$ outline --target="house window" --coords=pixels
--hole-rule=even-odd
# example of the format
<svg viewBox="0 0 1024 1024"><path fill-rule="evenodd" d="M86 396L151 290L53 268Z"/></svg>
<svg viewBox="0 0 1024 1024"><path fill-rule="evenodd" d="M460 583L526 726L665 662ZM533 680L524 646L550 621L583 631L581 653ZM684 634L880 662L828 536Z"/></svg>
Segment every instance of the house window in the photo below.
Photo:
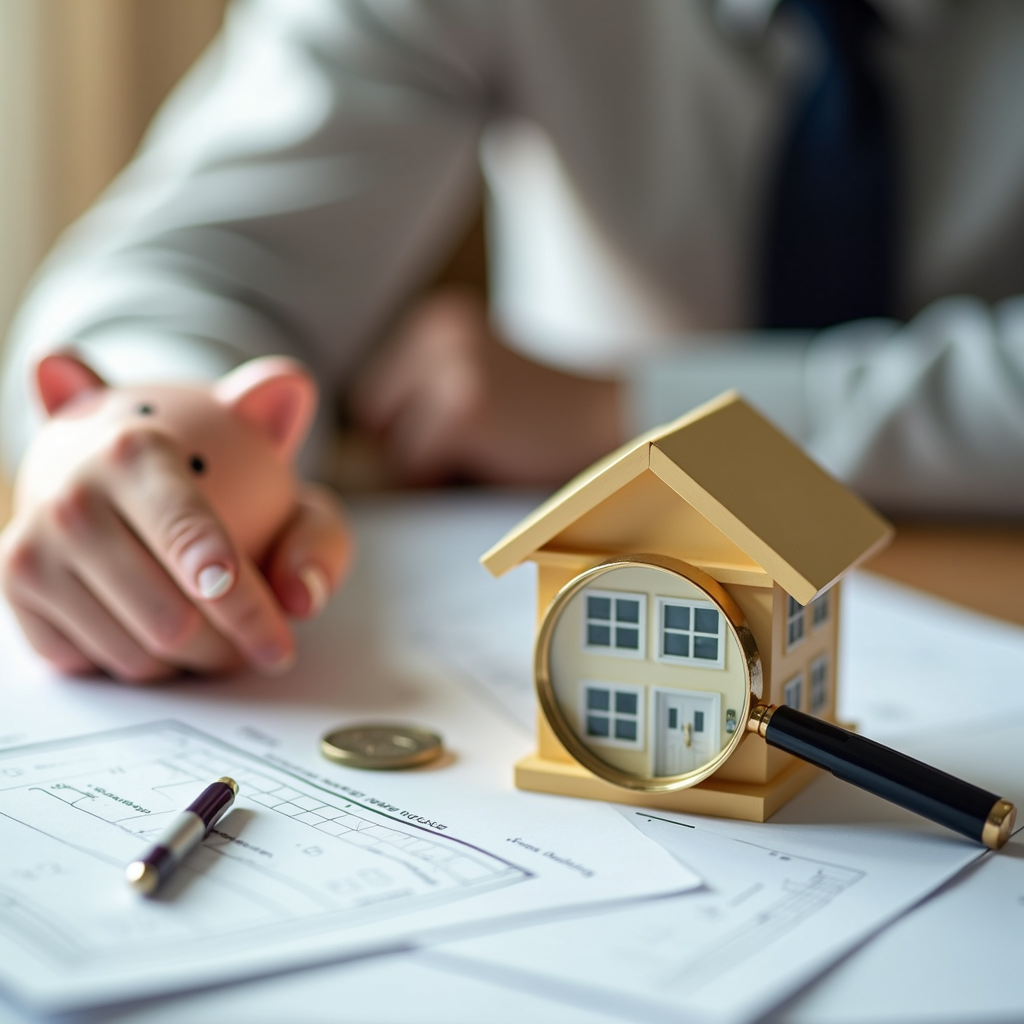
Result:
<svg viewBox="0 0 1024 1024"><path fill-rule="evenodd" d="M805 607L801 605L791 596L787 596L786 643L787 649L793 648L805 638Z"/></svg>
<svg viewBox="0 0 1024 1024"><path fill-rule="evenodd" d="M588 590L584 593L584 629L582 646L585 651L616 656L643 659L645 655L646 611L646 595L617 591Z"/></svg>
<svg viewBox="0 0 1024 1024"><path fill-rule="evenodd" d="M816 630L828 622L830 617L830 592L825 592L813 600L811 604L811 610L812 628Z"/></svg>
<svg viewBox="0 0 1024 1024"><path fill-rule="evenodd" d="M797 710L802 710L804 678L801 673L788 681L784 686L783 701L787 706Z"/></svg>
<svg viewBox="0 0 1024 1024"><path fill-rule="evenodd" d="M725 660L725 620L719 609L709 601L659 597L657 601L658 633L656 660L669 663L723 669Z"/></svg>
<svg viewBox="0 0 1024 1024"><path fill-rule="evenodd" d="M828 677L828 657L824 655L812 661L810 668L810 711L814 714L819 714L826 710L829 700Z"/></svg>
<svg viewBox="0 0 1024 1024"><path fill-rule="evenodd" d="M587 740L601 744L636 749L643 749L643 727L644 721L643 688L626 684L584 681L582 688L582 718L584 726L583 733Z"/></svg>

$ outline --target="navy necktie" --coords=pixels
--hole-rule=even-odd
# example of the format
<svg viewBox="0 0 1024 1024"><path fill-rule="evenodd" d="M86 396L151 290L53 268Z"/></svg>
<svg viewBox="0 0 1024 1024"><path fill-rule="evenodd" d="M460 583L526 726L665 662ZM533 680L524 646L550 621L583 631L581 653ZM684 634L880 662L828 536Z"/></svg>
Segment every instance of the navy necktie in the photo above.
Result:
<svg viewBox="0 0 1024 1024"><path fill-rule="evenodd" d="M819 328L861 317L893 315L895 157L895 147L888 107L870 60L869 44L880 24L874 9L862 0L783 0L782 7L802 14L819 39L823 59L819 73L798 97L796 115L784 141L766 223L762 281L762 326L769 328Z"/></svg>

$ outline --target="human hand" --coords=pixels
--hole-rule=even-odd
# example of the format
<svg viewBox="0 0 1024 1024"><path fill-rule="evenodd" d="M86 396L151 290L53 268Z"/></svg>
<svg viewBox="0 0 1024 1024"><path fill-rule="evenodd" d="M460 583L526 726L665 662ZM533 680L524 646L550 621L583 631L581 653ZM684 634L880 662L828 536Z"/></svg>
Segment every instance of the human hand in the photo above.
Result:
<svg viewBox="0 0 1024 1024"><path fill-rule="evenodd" d="M547 485L563 482L626 440L618 382L576 377L533 362L502 345L491 332L483 302L468 293L448 292L427 300L413 311L381 354L359 378L353 392L353 412L358 425L381 438L402 474L411 482L434 483L453 477L468 477L488 482Z"/></svg>
<svg viewBox="0 0 1024 1024"><path fill-rule="evenodd" d="M162 386L111 389L87 367L69 355L44 358L37 373L40 394L51 417L27 453L16 482L14 516L0 538L0 582L32 646L63 671L78 673L100 669L130 682L160 679L186 668L205 673L228 670L246 662L270 672L284 669L294 657L294 642L284 614L313 615L343 574L350 550L343 521L324 492L295 485L289 460L305 433L315 402L315 387L299 366L286 360L258 360L244 365L209 389Z"/></svg>

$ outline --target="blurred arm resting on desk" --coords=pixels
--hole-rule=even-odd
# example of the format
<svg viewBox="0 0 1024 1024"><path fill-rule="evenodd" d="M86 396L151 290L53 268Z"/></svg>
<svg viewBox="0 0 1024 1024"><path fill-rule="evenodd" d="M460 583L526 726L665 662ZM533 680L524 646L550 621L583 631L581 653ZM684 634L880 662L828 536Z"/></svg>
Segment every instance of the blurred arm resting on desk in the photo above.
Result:
<svg viewBox="0 0 1024 1024"><path fill-rule="evenodd" d="M233 7L223 34L171 98L135 161L50 258L15 327L4 392L6 459L13 465L34 429L26 405L25 372L42 353L72 343L115 382L158 376L211 377L252 355L286 351L309 362L329 397L350 388L367 353L467 221L475 201L478 155L487 181L493 332L527 360L520 376L548 382L517 407L517 422L555 424L507 467L475 453L446 468L463 475L523 479L522 462L543 483L585 465L610 440L592 429L595 419L611 435L671 417L725 385L736 385L836 472L888 510L1015 514L1024 508L1023 313L1024 255L1024 148L1015 104L1024 13L1005 5L885 4L894 24L878 51L891 80L902 131L906 205L897 312L910 323L863 321L778 345L755 331L752 258L763 188L790 96L816 51L794 18L735 19L736 5L588 4L585 16L574 5L368 4L265 0ZM552 466L546 451L564 445L569 455Z"/></svg>

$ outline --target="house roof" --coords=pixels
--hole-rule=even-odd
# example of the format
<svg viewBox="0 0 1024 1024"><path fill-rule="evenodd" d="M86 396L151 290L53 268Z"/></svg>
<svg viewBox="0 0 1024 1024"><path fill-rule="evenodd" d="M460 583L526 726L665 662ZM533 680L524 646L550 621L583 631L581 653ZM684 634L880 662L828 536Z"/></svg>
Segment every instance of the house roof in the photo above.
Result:
<svg viewBox="0 0 1024 1024"><path fill-rule="evenodd" d="M529 558L574 522L644 472L651 472L705 517L799 602L805 604L850 568L871 556L891 539L894 527L828 473L734 392L727 392L666 426L648 432L589 468L543 503L482 557L481 562L496 577Z"/></svg>

